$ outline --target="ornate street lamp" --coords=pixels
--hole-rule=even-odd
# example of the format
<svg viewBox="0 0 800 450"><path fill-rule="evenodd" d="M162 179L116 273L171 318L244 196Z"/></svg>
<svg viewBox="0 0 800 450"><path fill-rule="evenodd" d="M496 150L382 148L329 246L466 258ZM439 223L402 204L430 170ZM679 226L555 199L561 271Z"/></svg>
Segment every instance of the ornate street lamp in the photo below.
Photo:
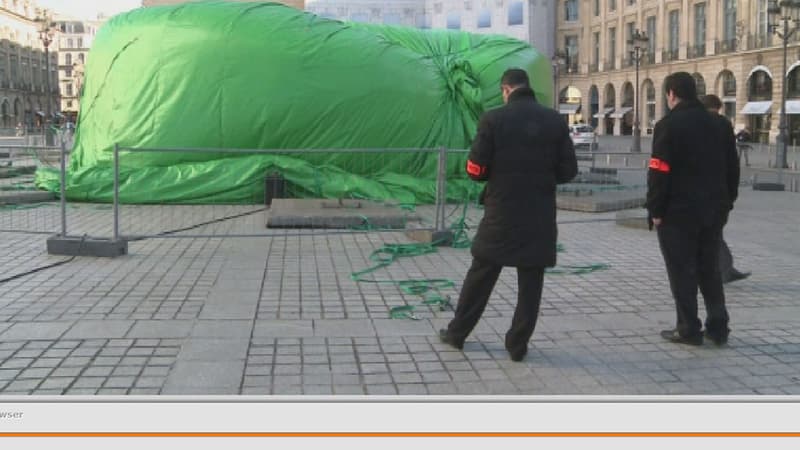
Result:
<svg viewBox="0 0 800 450"><path fill-rule="evenodd" d="M41 15L37 14L37 16L34 20L38 26L39 37L45 49L46 69L46 100L45 136L49 136L49 125L52 117L51 100L51 80L50 67L49 46L53 41L57 29L48 10L43 10Z"/></svg>
<svg viewBox="0 0 800 450"><path fill-rule="evenodd" d="M556 111L560 110L559 109L559 85L558 81L560 69L567 61L567 56L565 52L561 50L556 50L551 58L552 69L553 79L553 106Z"/></svg>
<svg viewBox="0 0 800 450"><path fill-rule="evenodd" d="M640 32L640 30L636 29L627 43L631 47L630 54L630 59L634 62L635 66L634 109L634 118L633 143L631 148L631 152L641 152L641 130L640 126L639 71L640 63L646 52L649 39L644 32Z"/></svg>
<svg viewBox="0 0 800 450"><path fill-rule="evenodd" d="M788 168L787 154L787 150L789 138L786 110L786 103L788 76L787 71L787 48L789 41L800 26L800 1L794 0L771 0L768 11L770 18L770 22L769 27L775 35L779 37L782 41L783 47L783 71L782 86L781 111L778 140L778 151L776 155L776 165L780 168Z"/></svg>

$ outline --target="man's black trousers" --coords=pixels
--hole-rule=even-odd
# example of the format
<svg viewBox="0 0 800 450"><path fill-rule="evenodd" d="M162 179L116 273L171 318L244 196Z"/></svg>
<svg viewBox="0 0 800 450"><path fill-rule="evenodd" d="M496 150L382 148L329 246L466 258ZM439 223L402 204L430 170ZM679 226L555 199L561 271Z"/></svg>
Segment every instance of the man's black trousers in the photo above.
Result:
<svg viewBox="0 0 800 450"><path fill-rule="evenodd" d="M686 337L698 336L701 332L701 323L698 317L697 292L699 287L705 302L707 317L705 325L709 334L715 337L727 337L729 317L726 308L719 262L720 248L722 240L722 230L727 218L726 214L707 224L703 224L695 220L665 220L657 229L661 251L665 261L672 293L676 304L677 314L677 329L680 335Z"/></svg>
<svg viewBox="0 0 800 450"><path fill-rule="evenodd" d="M463 342L477 324L488 302L490 296L503 267L481 260L474 258L466 277L461 291L454 318L450 323L447 330L448 336L459 342ZM505 345L510 352L517 352L527 348L528 343L534 331L539 311L543 286L544 274L544 268L526 268L518 267L518 299L517 304L510 328L506 334Z"/></svg>

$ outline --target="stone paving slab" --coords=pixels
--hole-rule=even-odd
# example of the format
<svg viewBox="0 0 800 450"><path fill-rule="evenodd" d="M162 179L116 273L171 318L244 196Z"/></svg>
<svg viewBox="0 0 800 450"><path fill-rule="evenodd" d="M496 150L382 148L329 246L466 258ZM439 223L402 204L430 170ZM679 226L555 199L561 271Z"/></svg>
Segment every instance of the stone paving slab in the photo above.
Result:
<svg viewBox="0 0 800 450"><path fill-rule="evenodd" d="M141 320L136 322L127 335L128 338L182 338L188 336L195 322L186 320Z"/></svg>
<svg viewBox="0 0 800 450"><path fill-rule="evenodd" d="M135 321L131 320L85 320L75 323L64 336L65 339L90 339L113 338L123 338L133 326Z"/></svg>
<svg viewBox="0 0 800 450"><path fill-rule="evenodd" d="M0 341L23 340L33 340L40 339L44 340L51 339L56 339L62 336L73 324L73 322L61 321L55 322L19 322L15 323L7 330L0 335Z"/></svg>

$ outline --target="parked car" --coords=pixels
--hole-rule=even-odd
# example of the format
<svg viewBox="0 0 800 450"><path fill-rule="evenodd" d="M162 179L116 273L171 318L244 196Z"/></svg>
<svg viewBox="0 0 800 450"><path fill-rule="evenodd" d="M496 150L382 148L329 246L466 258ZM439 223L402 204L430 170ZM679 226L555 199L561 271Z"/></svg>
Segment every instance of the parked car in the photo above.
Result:
<svg viewBox="0 0 800 450"><path fill-rule="evenodd" d="M581 149L585 149L589 151L596 151L598 148L598 142L596 134L591 126L584 124L576 124L570 126L570 135L576 150Z"/></svg>

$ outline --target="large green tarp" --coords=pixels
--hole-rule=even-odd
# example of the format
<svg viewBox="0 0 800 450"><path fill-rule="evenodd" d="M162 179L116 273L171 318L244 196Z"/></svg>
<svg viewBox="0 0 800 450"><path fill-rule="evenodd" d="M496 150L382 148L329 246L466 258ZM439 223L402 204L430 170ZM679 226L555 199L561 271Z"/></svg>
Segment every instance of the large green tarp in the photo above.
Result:
<svg viewBox="0 0 800 450"><path fill-rule="evenodd" d="M351 149L469 147L481 112L501 103L499 80L504 70L512 66L527 69L540 102L551 104L550 62L525 43L508 37L359 24L330 20L278 4L213 1L139 9L115 17L100 29L88 57L75 143L68 170L67 195L70 200L111 201L113 188L113 145L138 148ZM392 199L414 202L431 202L435 189L437 155L414 153L309 153L285 155L238 155L210 152L121 152L120 200L135 203L172 202L189 203L250 202L262 199L266 172L281 172L296 195ZM464 153L448 158L449 196L462 198L469 185L463 178ZM49 171L38 175L38 185L57 191L57 178Z"/></svg>

